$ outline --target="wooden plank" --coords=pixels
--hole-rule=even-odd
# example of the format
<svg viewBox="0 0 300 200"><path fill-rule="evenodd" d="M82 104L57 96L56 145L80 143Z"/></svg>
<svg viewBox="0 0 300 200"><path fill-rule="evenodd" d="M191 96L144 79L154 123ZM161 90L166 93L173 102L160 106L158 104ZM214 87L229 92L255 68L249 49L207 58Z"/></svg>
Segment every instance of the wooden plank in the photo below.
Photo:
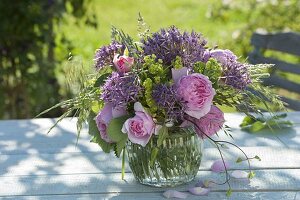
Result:
<svg viewBox="0 0 300 200"><path fill-rule="evenodd" d="M291 32L287 32L285 33L277 33L271 34L273 33L266 34L254 33L252 36L251 40L251 44L257 47L268 49L270 49L284 52L300 56L300 35L297 33Z"/></svg>
<svg viewBox="0 0 300 200"><path fill-rule="evenodd" d="M121 171L121 159L116 158L113 154L106 154L102 152L70 153L44 154L29 154L21 155L23 154L11 155L0 155L0 177L5 176L46 175L80 174L91 173L115 173ZM300 149L290 149L279 147L243 147L244 152L250 157L258 155L263 161L252 160L251 163L252 168L257 169L280 169L278 168L291 169L300 168ZM230 149L223 149L223 154L226 160L231 163L232 169L249 169L246 162L239 164L235 163L235 162L238 157L244 158L239 150L231 147ZM200 170L210 170L210 167L215 160L220 159L220 156L216 148L204 148L204 156L201 165ZM130 173L130 168L126 162L126 171Z"/></svg>
<svg viewBox="0 0 300 200"><path fill-rule="evenodd" d="M283 101L288 104L287 107L289 107L291 109L300 111L300 101L295 100L285 97L281 97L282 101Z"/></svg>
<svg viewBox="0 0 300 200"><path fill-rule="evenodd" d="M259 54L255 53L250 53L249 56L249 62L253 64L259 64L263 63L274 64L274 69L283 71L291 73L300 74L300 65L293 64L289 63L273 58L269 57L265 57Z"/></svg>
<svg viewBox="0 0 300 200"><path fill-rule="evenodd" d="M272 75L268 78L264 79L264 84L269 85L277 86L277 87L285 89L290 91L295 92L300 94L300 84L284 79L276 75Z"/></svg>
<svg viewBox="0 0 300 200"><path fill-rule="evenodd" d="M11 196L1 197L1 199L8 200L13 200L17 199L22 200L36 200L40 199L47 200L63 200L76 199L80 200L95 199L104 200L108 199L121 200L127 199L132 200L152 200L163 199L162 192L155 192L151 193L116 193L94 194L83 194L75 195L77 194L55 195L29 196ZM246 192L233 192L229 199L231 200L252 199L266 199L279 200L286 199L300 200L300 192L250 192L244 191ZM214 200L227 199L224 192L210 192L207 196L203 196L199 197L186 192L188 195L187 199L190 200Z"/></svg>
<svg viewBox="0 0 300 200"><path fill-rule="evenodd" d="M41 195L78 194L101 193L144 193L161 192L166 190L168 188L155 188L138 184L137 183L131 173L126 173L125 181L120 180L121 174L119 173L113 173L109 174L86 174L64 175L31 176L5 177L0 178L0 196L19 195ZM249 183L245 181L233 179L230 182L233 190L241 192L247 191L252 192L279 191L300 191L300 169L283 169L281 170L256 170L255 172L257 176ZM196 180L202 179L202 180L211 179L215 181L221 182L224 180L225 174L219 174L208 171L200 171L194 181L189 184L176 187L176 190L185 191L192 185L196 183ZM212 191L227 191L227 185L220 185L212 188Z"/></svg>

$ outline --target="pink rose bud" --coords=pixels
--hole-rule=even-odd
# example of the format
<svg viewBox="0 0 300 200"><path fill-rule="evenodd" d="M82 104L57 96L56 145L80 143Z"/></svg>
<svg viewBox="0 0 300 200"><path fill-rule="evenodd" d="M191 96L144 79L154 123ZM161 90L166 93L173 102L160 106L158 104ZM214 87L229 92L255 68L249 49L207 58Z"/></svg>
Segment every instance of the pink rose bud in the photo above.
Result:
<svg viewBox="0 0 300 200"><path fill-rule="evenodd" d="M156 127L154 122L151 116L147 113L139 102L134 103L135 116L134 117L127 119L123 125L122 130L122 132L127 134L130 141L133 143L139 144L145 147L146 145L149 141L151 137L155 132L156 131Z"/></svg>
<svg viewBox="0 0 300 200"><path fill-rule="evenodd" d="M126 56L125 55L121 56L119 54L115 54L113 61L114 64L116 68L119 72L125 73L130 71L131 70L131 66L132 66L134 62L134 58Z"/></svg>
<svg viewBox="0 0 300 200"><path fill-rule="evenodd" d="M203 75L198 73L195 73L190 75L184 76L182 76L177 83L177 93L179 97L180 98L181 98L185 105L185 113L192 117L199 119L208 113L212 104L212 101L215 94L216 94L211 82L207 77Z"/></svg>
<svg viewBox="0 0 300 200"><path fill-rule="evenodd" d="M98 130L99 130L101 138L105 141L109 143L110 143L113 141L108 137L107 132L107 127L111 119L123 116L127 114L126 109L123 107L119 107L113 108L111 104L112 103L106 103L104 106L104 107L98 114L95 118Z"/></svg>

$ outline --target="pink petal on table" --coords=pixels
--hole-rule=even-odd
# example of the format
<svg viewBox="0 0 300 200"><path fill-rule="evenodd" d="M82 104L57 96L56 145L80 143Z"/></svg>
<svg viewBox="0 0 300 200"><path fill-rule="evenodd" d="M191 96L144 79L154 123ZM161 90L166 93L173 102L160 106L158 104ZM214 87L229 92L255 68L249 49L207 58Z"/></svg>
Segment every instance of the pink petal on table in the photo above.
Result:
<svg viewBox="0 0 300 200"><path fill-rule="evenodd" d="M229 162L225 161L224 162L223 164L223 162L221 158L220 160L217 160L212 164L211 169L213 172L218 172L216 173L223 172L225 171L225 167L226 165L226 168L229 169L230 167ZM224 167L224 164L224 163L226 164L225 165Z"/></svg>
<svg viewBox="0 0 300 200"><path fill-rule="evenodd" d="M231 173L231 177L238 179L248 179L248 173L245 171L239 170L235 170Z"/></svg>
<svg viewBox="0 0 300 200"><path fill-rule="evenodd" d="M206 195L211 191L209 189L200 187L193 187L195 188L190 188L189 191L191 193L194 195L198 195L201 196Z"/></svg>
<svg viewBox="0 0 300 200"><path fill-rule="evenodd" d="M168 190L164 192L163 195L164 197L169 199L170 198L176 198L183 199L187 198L188 195L185 193L174 190Z"/></svg>

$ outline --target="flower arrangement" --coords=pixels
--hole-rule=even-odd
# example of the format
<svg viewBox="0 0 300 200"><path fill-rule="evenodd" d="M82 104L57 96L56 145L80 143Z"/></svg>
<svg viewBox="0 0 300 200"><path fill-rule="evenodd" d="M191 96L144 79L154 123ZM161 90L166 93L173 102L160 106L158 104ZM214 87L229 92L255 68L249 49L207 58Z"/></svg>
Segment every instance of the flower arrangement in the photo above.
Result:
<svg viewBox="0 0 300 200"><path fill-rule="evenodd" d="M263 116L260 107L264 106L265 110L272 112L272 104L277 109L283 109L284 106L277 96L272 93L269 88L261 86L261 79L268 76L267 69L271 66L266 64L252 65L240 61L234 53L229 50L207 47L207 42L202 35L195 32L183 32L174 26L151 33L140 16L139 21L139 31L140 41L135 41L122 31L112 27L112 43L97 50L94 58L95 72L84 77L79 94L74 98L63 102L45 111L61 106L67 107L67 111L57 122L76 111L78 118L77 126L79 133L84 122L87 121L89 125L89 132L93 137L92 142L98 143L104 152L114 151L118 158L123 152L123 166L125 157L125 146L129 142L142 147L146 147L156 139L160 144L150 150L150 164L154 162L157 157L157 153L163 140L171 136L170 129L186 127L193 127L198 138L211 140L219 150L226 173L226 163L219 148L226 144L237 146L229 142L217 140L213 138L218 131L222 130L231 137L228 126L224 125L225 119L220 107L224 105L245 113L249 119L254 119L254 113ZM238 161L244 160L250 162L246 154L244 159L239 158ZM253 177L254 173L250 169L248 177ZM225 181L229 184L228 175Z"/></svg>

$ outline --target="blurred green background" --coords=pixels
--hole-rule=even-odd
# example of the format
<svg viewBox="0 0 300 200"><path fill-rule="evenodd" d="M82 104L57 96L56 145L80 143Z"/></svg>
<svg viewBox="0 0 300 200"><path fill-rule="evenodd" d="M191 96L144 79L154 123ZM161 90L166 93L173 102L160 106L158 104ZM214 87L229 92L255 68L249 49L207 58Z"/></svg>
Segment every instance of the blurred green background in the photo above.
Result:
<svg viewBox="0 0 300 200"><path fill-rule="evenodd" d="M27 1L17 0L12 3L8 0L1 0L0 5L0 113L0 118L31 118L47 108L61 101L72 97L74 90L66 86L66 63L71 54L77 57L78 65L83 65L87 72L93 69L93 58L95 50L101 46L110 43L110 31L112 24L137 39L137 23L138 13L141 13L145 21L150 27L152 33L163 27L174 25L183 30L201 32L209 42L208 46L212 47L217 45L221 48L230 49L243 60L247 59L247 55L251 52L250 40L251 34L258 29L266 31L290 31L300 32L300 1L296 0L213 0L209 1L191 0L86 0L55 0L41 1L37 0ZM63 108L52 111L43 117L57 117L63 112ZM299 62L299 58L286 57L294 62Z"/></svg>

